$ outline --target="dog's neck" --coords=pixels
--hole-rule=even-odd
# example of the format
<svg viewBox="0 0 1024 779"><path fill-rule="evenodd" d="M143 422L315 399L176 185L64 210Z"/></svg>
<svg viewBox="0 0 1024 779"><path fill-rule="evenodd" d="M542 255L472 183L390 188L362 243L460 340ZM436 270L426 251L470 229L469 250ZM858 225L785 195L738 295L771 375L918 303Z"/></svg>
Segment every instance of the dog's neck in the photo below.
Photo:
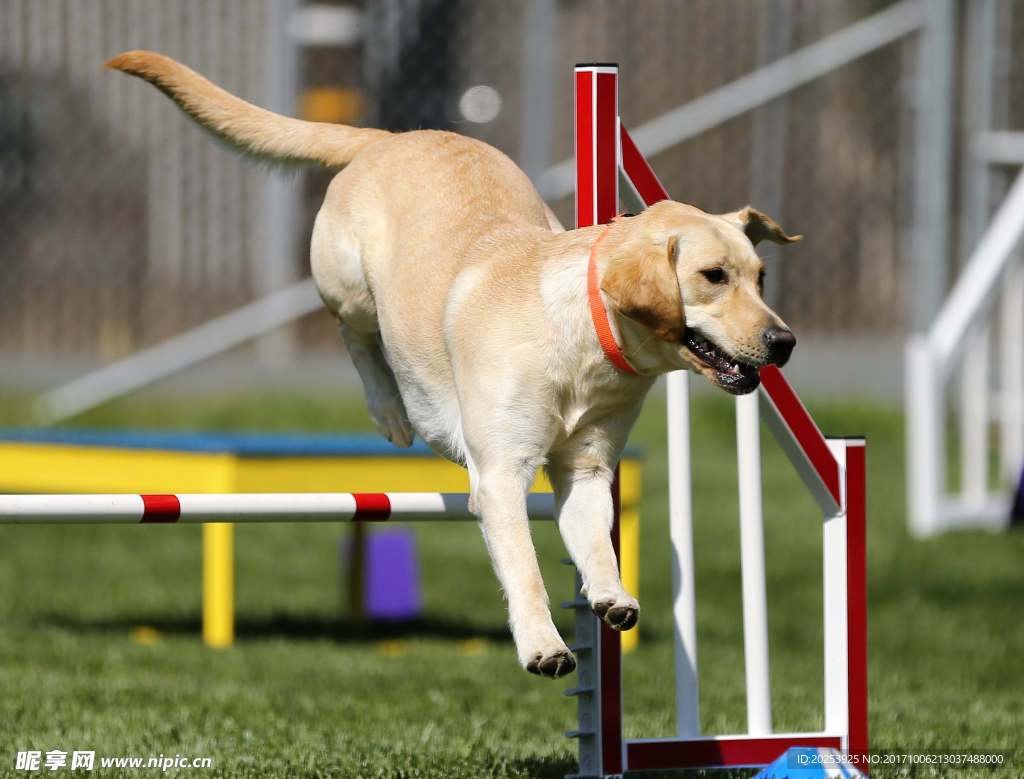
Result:
<svg viewBox="0 0 1024 779"><path fill-rule="evenodd" d="M613 310L608 318L613 321L616 334L616 339L625 357L637 373L649 376L655 376L675 370L689 368L688 364L678 355L678 347L664 341L649 327L626 317Z"/></svg>
<svg viewBox="0 0 1024 779"><path fill-rule="evenodd" d="M596 262L596 258L600 245L613 227L610 223L601 233L595 242L590 252L587 270L587 294L592 323L602 349L607 359L619 369L628 374L638 373L626 358L619 346L619 337L615 331L614 323L610 320L600 287L600 278Z"/></svg>
<svg viewBox="0 0 1024 779"><path fill-rule="evenodd" d="M611 223L602 231L591 249L588 261L587 296L593 327L607 360L625 373L653 376L690 367L678 354L678 347L668 343L658 336L653 329L621 314L611 305L606 294L600 291L600 280L607 267L607 255L602 256L601 245L610 234L615 223Z"/></svg>

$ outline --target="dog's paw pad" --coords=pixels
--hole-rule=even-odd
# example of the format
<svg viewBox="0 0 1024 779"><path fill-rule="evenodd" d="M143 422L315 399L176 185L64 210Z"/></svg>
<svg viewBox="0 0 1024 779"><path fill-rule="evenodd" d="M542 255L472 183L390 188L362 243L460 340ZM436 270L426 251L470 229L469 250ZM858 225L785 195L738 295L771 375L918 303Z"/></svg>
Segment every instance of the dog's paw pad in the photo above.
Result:
<svg viewBox="0 0 1024 779"><path fill-rule="evenodd" d="M620 631L626 631L631 629L638 623L640 609L639 604L627 602L623 603L610 600L597 602L592 605L593 612L614 629Z"/></svg>
<svg viewBox="0 0 1024 779"><path fill-rule="evenodd" d="M546 656L539 652L535 656L526 666L526 671L548 678L555 679L563 677L573 672L576 668L576 661L569 649L563 649Z"/></svg>
<svg viewBox="0 0 1024 779"><path fill-rule="evenodd" d="M639 609L631 606L616 606L609 609L603 618L614 630L625 631L632 629L637 624L639 617Z"/></svg>

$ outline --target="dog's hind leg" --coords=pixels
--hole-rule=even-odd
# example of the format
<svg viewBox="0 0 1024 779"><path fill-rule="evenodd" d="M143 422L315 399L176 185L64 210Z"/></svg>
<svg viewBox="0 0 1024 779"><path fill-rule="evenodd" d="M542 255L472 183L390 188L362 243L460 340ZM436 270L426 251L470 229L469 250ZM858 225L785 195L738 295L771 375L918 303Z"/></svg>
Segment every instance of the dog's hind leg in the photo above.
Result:
<svg viewBox="0 0 1024 779"><path fill-rule="evenodd" d="M339 330L355 366L360 375L369 412L379 432L389 441L399 447L412 446L414 433L393 372L387 361L381 340L380 332L360 332L343 322Z"/></svg>
<svg viewBox="0 0 1024 779"><path fill-rule="evenodd" d="M553 456L546 469L555 494L557 523L567 550L581 574L584 594L596 614L616 630L629 630L638 622L640 609L638 601L623 588L610 536L613 522L613 507L610 489L613 476L612 470L599 458L594 458L585 452L594 442L585 442L574 451Z"/></svg>
<svg viewBox="0 0 1024 779"><path fill-rule="evenodd" d="M367 282L362 264L362 247L359 240L344 220L332 215L341 208L333 200L344 196L344 189L338 185L342 174L332 182L324 208L319 213L314 227L311 246L311 266L321 298L340 323L340 333L361 379L369 412L380 433L395 445L402 447L412 446L414 434L394 373L386 357L381 337L375 302Z"/></svg>

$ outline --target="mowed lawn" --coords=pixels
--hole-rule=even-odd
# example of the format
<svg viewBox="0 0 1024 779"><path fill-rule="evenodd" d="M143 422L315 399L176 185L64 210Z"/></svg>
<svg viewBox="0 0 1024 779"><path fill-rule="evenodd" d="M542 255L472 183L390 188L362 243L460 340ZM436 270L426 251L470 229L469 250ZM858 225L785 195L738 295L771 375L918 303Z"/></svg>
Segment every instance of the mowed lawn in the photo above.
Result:
<svg viewBox="0 0 1024 779"><path fill-rule="evenodd" d="M349 529L338 525L250 526L236 528L237 644L228 650L208 650L200 640L200 527L0 527L0 776L28 775L14 770L18 750L95 750L98 757L212 757L213 769L167 771L216 777L559 777L575 771L575 744L561 735L575 726L575 702L561 694L575 679L550 683L519 670L506 626L503 601L476 526L436 524L417 527L427 613L417 624L357 628L340 608L338 548ZM1018 748L1024 728L1024 533L957 532L929 541L911 540L905 529L902 415L890 409L864 405L810 406L825 434L864 434L867 438L871 746L878 748ZM736 733L745 729L739 550L732 401L724 396L700 396L693 403L701 715L704 733ZM766 429L763 438L774 729L813 730L822 728L821 516ZM626 729L630 737L667 736L674 732L664 401L650 401L632 438L645 451L640 648L625 660ZM240 397L191 403L139 399L112 405L76 422L80 426L223 429L372 430L359 398ZM559 562L565 553L551 523L535 523L534 535L553 604L571 597L571 570ZM99 775L145 776L154 770L99 769ZM555 608L555 621L567 636L572 616ZM12 400L0 415L15 420L23 407ZM1024 775L1021 768L999 772L1000 777Z"/></svg>

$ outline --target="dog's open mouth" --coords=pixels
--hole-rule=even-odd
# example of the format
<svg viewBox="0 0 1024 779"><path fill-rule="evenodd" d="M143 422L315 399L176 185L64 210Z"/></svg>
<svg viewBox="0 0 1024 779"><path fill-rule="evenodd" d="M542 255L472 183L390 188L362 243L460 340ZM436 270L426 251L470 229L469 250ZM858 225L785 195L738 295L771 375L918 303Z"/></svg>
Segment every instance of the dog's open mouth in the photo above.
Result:
<svg viewBox="0 0 1024 779"><path fill-rule="evenodd" d="M758 368L729 355L726 351L691 328L687 328L683 342L683 346L712 372L711 378L714 383L732 394L746 394L756 389L760 382Z"/></svg>

